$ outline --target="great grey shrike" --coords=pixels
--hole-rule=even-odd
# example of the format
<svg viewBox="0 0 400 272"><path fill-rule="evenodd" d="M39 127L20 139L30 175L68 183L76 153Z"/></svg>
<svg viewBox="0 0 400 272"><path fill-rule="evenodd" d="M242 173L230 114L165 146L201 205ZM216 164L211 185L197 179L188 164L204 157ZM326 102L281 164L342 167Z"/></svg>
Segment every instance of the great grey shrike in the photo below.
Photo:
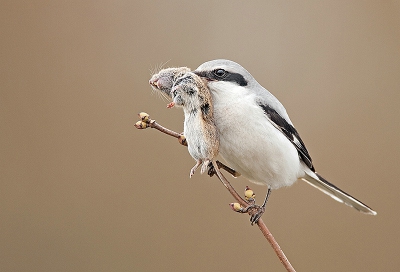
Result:
<svg viewBox="0 0 400 272"><path fill-rule="evenodd" d="M299 179L305 181L338 201L346 204L366 214L376 215L376 212L366 205L329 182L316 172L309 153L288 115L284 107L277 98L259 84L247 70L233 61L219 59L206 62L201 65L193 72L207 81L208 87L212 95L214 110L215 125L218 129L220 140L220 154L230 166L254 183L268 186L268 192L260 211L259 215L251 219L252 223L256 223L264 211L267 200L272 189L277 189L284 186L289 186Z"/></svg>

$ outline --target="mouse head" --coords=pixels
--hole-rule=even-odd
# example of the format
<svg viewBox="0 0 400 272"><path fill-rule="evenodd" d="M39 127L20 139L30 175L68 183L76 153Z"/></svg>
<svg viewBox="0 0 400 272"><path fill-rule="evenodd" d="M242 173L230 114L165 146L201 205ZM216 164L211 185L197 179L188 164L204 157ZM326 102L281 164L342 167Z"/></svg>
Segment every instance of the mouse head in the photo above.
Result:
<svg viewBox="0 0 400 272"><path fill-rule="evenodd" d="M161 93L171 97L171 89L173 86L176 80L181 77L186 73L190 71L190 69L186 67L180 67L176 68L169 68L163 69L156 74L153 75L149 81L149 83L151 86L153 90L160 91Z"/></svg>

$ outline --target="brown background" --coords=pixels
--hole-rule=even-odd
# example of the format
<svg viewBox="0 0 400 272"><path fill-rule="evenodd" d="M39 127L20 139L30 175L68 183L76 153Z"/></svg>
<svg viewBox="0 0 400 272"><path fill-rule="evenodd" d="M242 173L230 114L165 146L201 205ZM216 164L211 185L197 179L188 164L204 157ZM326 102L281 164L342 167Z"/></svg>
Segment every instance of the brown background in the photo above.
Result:
<svg viewBox="0 0 400 272"><path fill-rule="evenodd" d="M249 225L248 216L231 212L228 205L233 200L217 179L197 174L189 181L188 174L195 162L177 141L153 130L140 131L133 128L138 112L145 111L162 124L177 131L182 131L182 110L166 110L167 102L151 92L148 82L151 70L168 61L165 66L188 66L194 69L203 62L217 58L231 59L245 66L260 83L276 95L284 104L313 157L317 170L332 182L377 210L377 217L367 216L336 202L301 181L291 187L273 192L264 219L297 271L394 271L400 269L399 248L399 137L400 5L397 1L197 1L21 1L3 1L0 11L1 48L0 81L0 271L246 271L285 271L257 228ZM232 183L241 192L249 183L240 177ZM267 188L253 186L260 202Z"/></svg>

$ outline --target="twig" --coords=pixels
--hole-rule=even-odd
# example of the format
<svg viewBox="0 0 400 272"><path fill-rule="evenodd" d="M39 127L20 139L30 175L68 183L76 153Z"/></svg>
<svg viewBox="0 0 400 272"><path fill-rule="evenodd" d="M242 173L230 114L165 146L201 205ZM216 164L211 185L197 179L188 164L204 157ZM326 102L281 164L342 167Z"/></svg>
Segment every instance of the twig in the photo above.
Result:
<svg viewBox="0 0 400 272"><path fill-rule="evenodd" d="M267 227L261 218L256 223L264 236L270 244L273 249L278 257L283 266L285 267L287 271L294 272L295 272L295 270L282 250L272 234ZM241 206L245 207L249 205L249 203L240 196L231 185L229 181L224 177L222 173L221 172L221 176L217 176L235 199ZM250 216L252 212L253 211L249 211Z"/></svg>
<svg viewBox="0 0 400 272"><path fill-rule="evenodd" d="M277 242L272 234L266 226L261 218L256 223L264 236L270 244L273 249L278 257L280 261L287 271L291 272L295 272L295 270L289 261ZM148 114L144 113L139 114L141 121L136 122L135 127L139 129L144 129L148 127L154 128L173 137L178 138L179 142L183 145L187 146L186 140L183 135L168 129L162 126L155 122L155 120L151 120ZM241 206L246 207L251 204L240 196L233 187L230 183L221 172L216 169L217 176L219 179L235 199ZM225 167L229 169L228 172L235 176L237 172L230 168L217 161L217 165L222 168L226 170ZM249 209L248 213L251 215L254 213L254 209Z"/></svg>
<svg viewBox="0 0 400 272"><path fill-rule="evenodd" d="M150 119L149 115L146 113L142 112L138 114L141 119L142 120L135 123L135 127L139 129L154 128L166 134L178 139L179 143L182 145L187 146L187 143L185 138L184 135L171 130L164 127L160 125L154 120ZM241 175L240 173L218 161L216 161L218 167L223 169L229 173L234 177L238 177ZM213 174L209 175L212 176Z"/></svg>
<svg viewBox="0 0 400 272"><path fill-rule="evenodd" d="M166 134L178 139L179 143L185 146L187 146L186 140L184 136L181 134L166 128L160 125L154 120L150 119L149 115L146 113L142 112L138 114L141 119L142 120L135 123L135 127L139 129L145 129L149 127L154 128Z"/></svg>

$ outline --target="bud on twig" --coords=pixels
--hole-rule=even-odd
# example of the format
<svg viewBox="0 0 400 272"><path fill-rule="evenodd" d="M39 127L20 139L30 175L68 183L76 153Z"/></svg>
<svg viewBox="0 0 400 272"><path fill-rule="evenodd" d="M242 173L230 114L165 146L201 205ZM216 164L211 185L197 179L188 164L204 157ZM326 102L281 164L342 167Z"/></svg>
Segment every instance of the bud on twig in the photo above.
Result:
<svg viewBox="0 0 400 272"><path fill-rule="evenodd" d="M150 118L149 114L148 114L144 112L141 112L138 114L142 122L148 123L150 119Z"/></svg>
<svg viewBox="0 0 400 272"><path fill-rule="evenodd" d="M239 203L231 203L229 204L232 210L236 212L241 212L243 208L242 207Z"/></svg>
<svg viewBox="0 0 400 272"><path fill-rule="evenodd" d="M247 201L254 201L255 199L255 194L251 188L247 186L246 185L245 192L245 197Z"/></svg>
<svg viewBox="0 0 400 272"><path fill-rule="evenodd" d="M141 121L137 121L139 122L136 122L134 126L139 129L145 129L150 126L149 125L149 124L145 122Z"/></svg>

